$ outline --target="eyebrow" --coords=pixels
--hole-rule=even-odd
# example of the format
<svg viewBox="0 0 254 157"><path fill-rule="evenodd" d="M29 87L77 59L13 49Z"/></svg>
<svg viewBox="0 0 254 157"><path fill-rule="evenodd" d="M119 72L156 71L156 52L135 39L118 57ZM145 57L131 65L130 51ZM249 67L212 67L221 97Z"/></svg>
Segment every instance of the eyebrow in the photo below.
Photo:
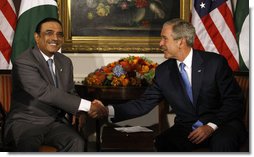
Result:
<svg viewBox="0 0 254 157"><path fill-rule="evenodd" d="M160 36L163 38L167 38L167 36L163 35Z"/></svg>
<svg viewBox="0 0 254 157"><path fill-rule="evenodd" d="M49 30L45 30L45 32L48 31L56 32L54 30L48 29ZM63 32L64 31L59 31L59 32ZM58 33L58 32L57 32L57 33Z"/></svg>

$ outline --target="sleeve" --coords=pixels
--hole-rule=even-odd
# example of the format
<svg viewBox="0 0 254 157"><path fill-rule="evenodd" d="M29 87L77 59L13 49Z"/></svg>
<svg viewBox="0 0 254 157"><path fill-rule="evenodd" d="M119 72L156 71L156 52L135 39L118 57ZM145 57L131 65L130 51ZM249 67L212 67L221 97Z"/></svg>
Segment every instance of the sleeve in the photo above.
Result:
<svg viewBox="0 0 254 157"><path fill-rule="evenodd" d="M67 112L74 114L78 111L78 109L81 99L72 93L67 92L61 89L57 88L50 84L46 80L47 75L45 71L39 64L32 61L26 58L26 59L23 58L18 60L14 63L13 72L13 74L15 77L16 84L15 82L14 85L18 85L20 88L33 97L44 103L61 109ZM72 83L72 88L75 88L74 87Z"/></svg>
<svg viewBox="0 0 254 157"><path fill-rule="evenodd" d="M242 114L242 109L243 95L241 89L235 79L233 73L224 57L220 57L222 58L219 64L216 74L216 82L221 96L221 100L220 100L222 105L219 110L219 111L216 115L215 119L210 122L215 123L218 127L224 123L229 121L233 119L240 119Z"/></svg>
<svg viewBox="0 0 254 157"><path fill-rule="evenodd" d="M155 106L159 104L159 103L163 98L161 91L157 83L156 82L156 78L154 82L151 86L149 86L141 97L135 100L130 101L126 103L121 104L117 104L113 105L114 109L115 116L116 117L112 118L112 122L117 122L129 119L138 117L146 114L152 110Z"/></svg>

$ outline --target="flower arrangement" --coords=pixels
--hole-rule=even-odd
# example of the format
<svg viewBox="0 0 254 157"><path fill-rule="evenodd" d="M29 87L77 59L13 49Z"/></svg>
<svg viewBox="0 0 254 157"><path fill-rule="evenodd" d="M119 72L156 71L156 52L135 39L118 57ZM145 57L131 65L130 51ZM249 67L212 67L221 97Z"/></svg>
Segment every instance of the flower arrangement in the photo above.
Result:
<svg viewBox="0 0 254 157"><path fill-rule="evenodd" d="M110 63L106 66L104 66L98 69L91 73L85 78L84 82L86 85L93 86L120 86L124 87L129 86L146 86L152 83L152 79L154 78L155 72L155 68L156 68L158 64L145 57L133 56L128 56L130 57L123 58L117 61Z"/></svg>

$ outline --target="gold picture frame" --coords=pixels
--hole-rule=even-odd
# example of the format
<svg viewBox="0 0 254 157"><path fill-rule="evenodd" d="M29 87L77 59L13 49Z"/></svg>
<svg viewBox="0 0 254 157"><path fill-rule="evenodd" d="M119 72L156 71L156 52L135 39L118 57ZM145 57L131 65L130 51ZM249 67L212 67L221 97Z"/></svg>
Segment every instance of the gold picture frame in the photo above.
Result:
<svg viewBox="0 0 254 157"><path fill-rule="evenodd" d="M104 36L98 35L97 36L91 35L81 35L72 33L72 27L73 23L71 14L73 10L78 10L73 8L73 3L78 3L78 0L62 0L58 1L60 20L62 21L64 33L64 43L62 48L62 52L95 53L107 53L105 52L112 53L118 53L154 53L159 52L159 46L160 36L137 36L133 32L131 36L117 36L105 35ZM179 14L181 18L185 20L189 20L190 12L190 0L179 0L180 2ZM82 12L82 9L77 11L78 14ZM92 1L99 1L97 0L88 0L85 2ZM110 0L113 1L119 1L117 0ZM76 15L79 16L81 15Z"/></svg>

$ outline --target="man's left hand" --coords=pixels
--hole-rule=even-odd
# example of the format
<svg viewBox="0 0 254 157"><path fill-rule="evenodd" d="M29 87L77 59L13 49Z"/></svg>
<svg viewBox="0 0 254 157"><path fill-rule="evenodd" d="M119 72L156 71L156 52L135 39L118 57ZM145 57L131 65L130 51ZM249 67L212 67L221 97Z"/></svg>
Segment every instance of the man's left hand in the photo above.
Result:
<svg viewBox="0 0 254 157"><path fill-rule="evenodd" d="M204 125L202 126L201 126L194 130L189 134L188 138L191 142L195 144L199 144L205 140L210 136L211 136L214 131L215 130L208 125Z"/></svg>
<svg viewBox="0 0 254 157"><path fill-rule="evenodd" d="M87 117L87 114L84 112L79 112L79 114L77 115L73 115L72 120L72 125L78 125L78 131L82 131L81 130L85 125Z"/></svg>

